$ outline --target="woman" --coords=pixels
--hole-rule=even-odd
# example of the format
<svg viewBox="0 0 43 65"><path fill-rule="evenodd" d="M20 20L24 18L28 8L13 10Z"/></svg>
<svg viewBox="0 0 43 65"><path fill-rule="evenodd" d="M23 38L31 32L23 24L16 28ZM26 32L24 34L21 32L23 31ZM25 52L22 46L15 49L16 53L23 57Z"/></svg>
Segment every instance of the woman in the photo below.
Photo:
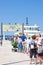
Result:
<svg viewBox="0 0 43 65"><path fill-rule="evenodd" d="M20 36L18 38L18 51L21 52L22 52L23 49L22 40Z"/></svg>
<svg viewBox="0 0 43 65"><path fill-rule="evenodd" d="M41 39L42 41L41 35L38 35L38 39L37 43L38 49L37 54L38 52L38 56L39 62L40 60L43 64L43 53L41 52L42 48Z"/></svg>

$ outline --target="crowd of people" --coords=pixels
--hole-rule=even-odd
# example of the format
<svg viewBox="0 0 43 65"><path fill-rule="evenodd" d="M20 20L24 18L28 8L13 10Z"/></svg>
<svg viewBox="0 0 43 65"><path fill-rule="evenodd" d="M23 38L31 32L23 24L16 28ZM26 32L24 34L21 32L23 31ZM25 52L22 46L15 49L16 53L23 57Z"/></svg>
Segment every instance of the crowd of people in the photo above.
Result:
<svg viewBox="0 0 43 65"><path fill-rule="evenodd" d="M40 34L36 35L32 35L30 40L29 38L28 40L28 37L23 34L22 36L18 36L15 38L14 38L13 42L17 41L18 42L17 46L18 48L18 52L20 52L27 53L30 57L30 64L32 64L32 60L34 56L34 59L35 65L37 64L37 61L41 63L43 63L43 33L41 36Z"/></svg>

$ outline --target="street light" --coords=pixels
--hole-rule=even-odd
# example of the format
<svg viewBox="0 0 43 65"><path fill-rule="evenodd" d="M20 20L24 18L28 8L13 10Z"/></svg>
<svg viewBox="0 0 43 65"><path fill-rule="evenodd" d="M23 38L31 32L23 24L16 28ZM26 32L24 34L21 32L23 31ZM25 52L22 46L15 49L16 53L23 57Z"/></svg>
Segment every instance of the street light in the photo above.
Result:
<svg viewBox="0 0 43 65"><path fill-rule="evenodd" d="M1 23L1 46L2 46L3 34L3 23Z"/></svg>
<svg viewBox="0 0 43 65"><path fill-rule="evenodd" d="M24 34L24 22L22 25L22 34Z"/></svg>

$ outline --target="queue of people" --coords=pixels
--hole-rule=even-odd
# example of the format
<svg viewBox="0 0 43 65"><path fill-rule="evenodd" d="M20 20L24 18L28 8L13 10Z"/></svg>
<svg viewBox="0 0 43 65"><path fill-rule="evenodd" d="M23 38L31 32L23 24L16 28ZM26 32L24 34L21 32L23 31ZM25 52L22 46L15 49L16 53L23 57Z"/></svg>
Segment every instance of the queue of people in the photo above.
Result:
<svg viewBox="0 0 43 65"><path fill-rule="evenodd" d="M30 64L32 64L32 60L34 56L34 60L35 64L36 65L37 63L38 60L40 64L40 62L43 63L43 35L38 34L36 37L36 35L32 35L31 38L32 39L28 39L24 34L21 36L16 37L16 41L18 42L17 48L18 46L18 52L28 53L27 54L29 53L30 59ZM15 40L14 39L14 41L15 41Z"/></svg>

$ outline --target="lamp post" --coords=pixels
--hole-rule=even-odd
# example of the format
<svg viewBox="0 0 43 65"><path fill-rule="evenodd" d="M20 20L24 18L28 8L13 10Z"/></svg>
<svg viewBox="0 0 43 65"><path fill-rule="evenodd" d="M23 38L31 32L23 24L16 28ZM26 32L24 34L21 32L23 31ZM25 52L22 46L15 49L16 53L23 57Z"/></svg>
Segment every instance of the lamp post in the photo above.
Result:
<svg viewBox="0 0 43 65"><path fill-rule="evenodd" d="M22 25L22 34L24 34L24 22Z"/></svg>
<svg viewBox="0 0 43 65"><path fill-rule="evenodd" d="M3 23L1 23L1 46L2 46L3 34Z"/></svg>

